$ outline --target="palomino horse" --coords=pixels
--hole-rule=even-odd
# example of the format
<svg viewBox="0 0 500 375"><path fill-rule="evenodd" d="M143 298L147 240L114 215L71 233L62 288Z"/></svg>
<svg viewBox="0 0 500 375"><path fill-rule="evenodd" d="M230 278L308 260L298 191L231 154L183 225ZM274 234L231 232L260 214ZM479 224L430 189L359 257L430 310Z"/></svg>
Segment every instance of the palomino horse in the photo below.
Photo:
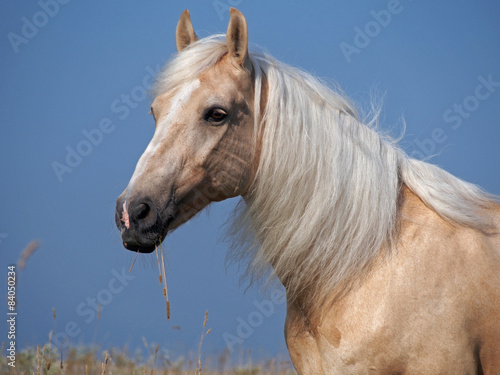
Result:
<svg viewBox="0 0 500 375"><path fill-rule="evenodd" d="M126 249L150 253L171 232L211 202L241 195L244 201L233 229L238 245L234 250L234 258L248 260L247 273L251 278L270 275L282 281L287 293L286 341L294 365L299 374L500 374L500 208L496 198L430 164L410 158L389 138L362 122L353 106L340 94L324 86L308 74L285 65L263 53L248 51L247 25L243 14L232 8L227 34L198 40L186 10L177 25L176 41L179 52L158 77L151 109L157 128L127 187L117 201L116 220Z"/></svg>

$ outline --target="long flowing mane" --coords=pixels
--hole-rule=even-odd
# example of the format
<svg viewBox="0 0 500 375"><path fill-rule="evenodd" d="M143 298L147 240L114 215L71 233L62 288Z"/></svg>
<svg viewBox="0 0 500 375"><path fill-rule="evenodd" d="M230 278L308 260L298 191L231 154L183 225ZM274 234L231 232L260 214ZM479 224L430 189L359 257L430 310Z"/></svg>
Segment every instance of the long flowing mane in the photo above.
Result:
<svg viewBox="0 0 500 375"><path fill-rule="evenodd" d="M397 242L401 189L406 186L428 206L449 222L488 232L492 224L486 211L492 204L493 197L472 184L463 181L433 165L410 158L390 137L376 130L377 118L364 125L353 105L339 92L329 88L307 73L279 62L265 53L249 51L255 75L255 134L263 136L257 174L249 193L245 196L232 230L237 244L232 251L232 258L248 262L246 274L251 280L269 275L277 276L285 286L290 300L304 297L321 303L367 272L382 252L390 253ZM197 76L217 63L228 52L224 37L219 35L197 41L175 57L160 75L155 87L156 94L171 89ZM263 84L269 87L264 109L259 107Z"/></svg>

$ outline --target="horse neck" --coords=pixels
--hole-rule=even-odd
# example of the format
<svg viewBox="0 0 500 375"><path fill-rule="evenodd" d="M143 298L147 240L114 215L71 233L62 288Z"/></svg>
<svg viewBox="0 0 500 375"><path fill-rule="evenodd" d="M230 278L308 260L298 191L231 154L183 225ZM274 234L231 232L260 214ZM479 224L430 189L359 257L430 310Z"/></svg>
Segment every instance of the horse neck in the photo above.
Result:
<svg viewBox="0 0 500 375"><path fill-rule="evenodd" d="M308 85L293 79L287 82L288 87L296 83L298 92L291 90L281 97L271 78L265 109L259 164L251 193L246 196L246 209L237 227L249 229L258 241L250 243L240 255L251 256L250 273L264 274L272 266L274 275L285 285L289 300L299 299L305 293L316 300L324 301L367 271L387 242L391 240L396 220L399 185L397 160L398 150L389 145L372 129L360 123L357 118L312 92L307 92ZM333 102L338 98L332 95Z"/></svg>

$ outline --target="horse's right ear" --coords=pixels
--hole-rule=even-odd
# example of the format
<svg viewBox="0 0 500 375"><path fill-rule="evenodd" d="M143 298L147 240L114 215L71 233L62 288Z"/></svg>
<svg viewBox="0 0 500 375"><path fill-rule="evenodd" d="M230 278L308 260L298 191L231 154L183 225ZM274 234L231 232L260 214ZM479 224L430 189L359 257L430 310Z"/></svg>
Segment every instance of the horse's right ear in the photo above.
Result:
<svg viewBox="0 0 500 375"><path fill-rule="evenodd" d="M179 52L181 51L189 45L199 39L195 33L191 21L189 12L187 9L181 14L176 30L176 45Z"/></svg>

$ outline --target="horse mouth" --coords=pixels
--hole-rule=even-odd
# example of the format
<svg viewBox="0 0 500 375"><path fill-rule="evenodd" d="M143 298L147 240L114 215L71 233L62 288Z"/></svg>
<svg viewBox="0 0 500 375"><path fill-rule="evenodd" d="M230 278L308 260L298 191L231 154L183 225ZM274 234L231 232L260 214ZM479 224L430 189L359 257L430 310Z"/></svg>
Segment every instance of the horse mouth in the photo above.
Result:
<svg viewBox="0 0 500 375"><path fill-rule="evenodd" d="M122 227L121 237L125 249L135 252L144 253L150 253L154 251L163 242L167 235L169 231L168 229L170 224L174 219L173 217L168 219L166 223L160 227L159 225L157 230L151 230L145 233L137 233L133 230Z"/></svg>

